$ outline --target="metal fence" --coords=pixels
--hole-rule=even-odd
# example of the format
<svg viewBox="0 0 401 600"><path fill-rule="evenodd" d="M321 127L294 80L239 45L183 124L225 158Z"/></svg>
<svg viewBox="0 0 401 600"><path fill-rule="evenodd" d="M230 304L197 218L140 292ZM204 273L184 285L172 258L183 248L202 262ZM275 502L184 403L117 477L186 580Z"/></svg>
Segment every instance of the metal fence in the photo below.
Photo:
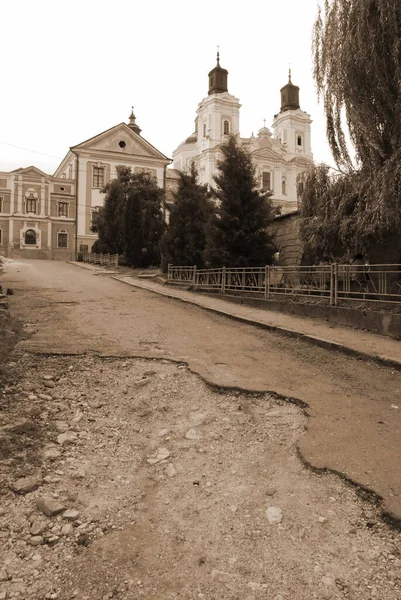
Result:
<svg viewBox="0 0 401 600"><path fill-rule="evenodd" d="M93 264L97 264L103 266L111 266L118 267L118 263L119 255L117 254L88 253L83 253L82 258L83 262Z"/></svg>
<svg viewBox="0 0 401 600"><path fill-rule="evenodd" d="M265 298L294 297L313 297L324 303L337 306L340 302L352 301L383 302L401 303L401 264L377 264L373 265L339 264L334 263L314 266L276 266L233 268L199 269L195 266L177 267L168 265L168 283L185 284L190 285L195 289L215 291L225 294L233 293Z"/></svg>

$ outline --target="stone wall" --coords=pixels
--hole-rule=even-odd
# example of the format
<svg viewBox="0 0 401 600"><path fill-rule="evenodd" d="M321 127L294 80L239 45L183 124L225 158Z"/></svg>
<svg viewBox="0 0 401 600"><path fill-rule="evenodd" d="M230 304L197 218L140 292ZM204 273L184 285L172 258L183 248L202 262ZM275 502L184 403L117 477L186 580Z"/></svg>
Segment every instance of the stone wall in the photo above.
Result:
<svg viewBox="0 0 401 600"><path fill-rule="evenodd" d="M271 235L273 235L279 254L278 264L282 266L295 265L300 265L302 260L303 251L299 235L299 231L300 215L298 210L294 212L279 216L269 225L268 230Z"/></svg>

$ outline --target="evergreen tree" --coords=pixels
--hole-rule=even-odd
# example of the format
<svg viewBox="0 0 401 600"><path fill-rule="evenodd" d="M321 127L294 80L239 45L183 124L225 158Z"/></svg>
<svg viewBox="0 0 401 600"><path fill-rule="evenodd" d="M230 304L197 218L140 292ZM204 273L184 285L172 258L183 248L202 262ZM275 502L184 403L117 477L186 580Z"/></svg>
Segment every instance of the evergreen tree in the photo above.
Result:
<svg viewBox="0 0 401 600"><path fill-rule="evenodd" d="M230 136L229 140L220 147L224 158L218 164L218 173L214 178L217 188L212 192L217 201L217 211L210 220L207 228L205 256L205 261L208 265L217 267L226 266L237 267L271 265L275 245L267 231L267 226L276 214L271 201L269 192L265 193L259 191L252 162L249 153L238 145L235 136Z"/></svg>
<svg viewBox="0 0 401 600"><path fill-rule="evenodd" d="M155 179L146 174L136 174L132 176L131 185L139 191L141 202L141 220L143 247L142 259L141 266L159 265L161 255L160 251L161 241L165 228L162 207L164 196L164 190L159 188Z"/></svg>
<svg viewBox="0 0 401 600"><path fill-rule="evenodd" d="M164 231L164 221L162 211L162 206L164 191L158 187L156 180L146 173L133 174L130 167L122 166L116 166L117 177L104 186L103 192L106 194L104 206L100 209L93 231L99 234L99 239L95 244L96 251L125 254L128 264L135 266L147 266L151 264L160 264L160 241Z"/></svg>
<svg viewBox="0 0 401 600"><path fill-rule="evenodd" d="M142 253L143 243L142 220L141 192L140 187L131 187L126 199L123 224L124 246L124 252L127 263L131 266L137 267L142 265Z"/></svg>
<svg viewBox="0 0 401 600"><path fill-rule="evenodd" d="M108 183L104 190L106 194L104 204L104 206L100 209L95 222L93 230L99 237L97 245L104 252L123 254L124 248L124 241L122 233L122 222L124 213L125 197L124 186L118 177Z"/></svg>
<svg viewBox="0 0 401 600"><path fill-rule="evenodd" d="M176 265L192 265L203 266L203 255L205 248L205 227L213 211L207 186L198 184L197 179L198 175L194 163L192 163L190 173L180 173L178 188L174 196L174 203L171 209L169 225L167 230L163 237L162 246L163 261L162 262L163 270L166 270L169 263Z"/></svg>

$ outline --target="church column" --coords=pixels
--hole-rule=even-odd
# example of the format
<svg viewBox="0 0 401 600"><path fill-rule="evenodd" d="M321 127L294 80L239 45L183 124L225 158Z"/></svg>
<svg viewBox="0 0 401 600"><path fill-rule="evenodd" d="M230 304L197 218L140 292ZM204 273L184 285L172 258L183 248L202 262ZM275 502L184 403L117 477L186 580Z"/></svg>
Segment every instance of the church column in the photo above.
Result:
<svg viewBox="0 0 401 600"><path fill-rule="evenodd" d="M10 218L9 221L9 228L8 232L9 236L9 247L12 248L14 247L13 237L14 235L14 230L13 226L14 222L12 218Z"/></svg>
<svg viewBox="0 0 401 600"><path fill-rule="evenodd" d="M22 213L22 188L23 190L21 176L19 176L18 188L17 213Z"/></svg>
<svg viewBox="0 0 401 600"><path fill-rule="evenodd" d="M46 190L43 178L42 178L41 182L40 201L40 215L43 216L45 215L45 190Z"/></svg>
<svg viewBox="0 0 401 600"><path fill-rule="evenodd" d="M10 187L11 187L10 206L10 214L13 214L15 210L15 205L14 207L15 201L15 178L13 175L11 178L11 183Z"/></svg>
<svg viewBox="0 0 401 600"><path fill-rule="evenodd" d="M52 250L52 223L50 220L48 223L48 249Z"/></svg>

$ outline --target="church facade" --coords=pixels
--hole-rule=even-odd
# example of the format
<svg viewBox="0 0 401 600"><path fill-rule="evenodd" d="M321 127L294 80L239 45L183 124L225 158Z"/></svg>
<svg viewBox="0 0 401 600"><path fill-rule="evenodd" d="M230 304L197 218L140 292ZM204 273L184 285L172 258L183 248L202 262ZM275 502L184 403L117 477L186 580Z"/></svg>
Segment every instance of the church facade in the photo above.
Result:
<svg viewBox="0 0 401 600"><path fill-rule="evenodd" d="M195 131L179 145L173 153L173 168L179 170L187 170L193 160L197 168L200 182L214 185L213 177L216 173L218 161L222 158L220 147L231 133L239 137L240 144L250 152L259 184L264 191L271 191L274 205L280 207L283 215L297 209L296 177L306 169L313 159L311 147L311 119L309 114L301 110L299 102L299 87L292 84L290 72L288 83L280 90L281 96L280 112L273 117L272 131L265 126L259 130L257 136L253 135L249 138L240 137L240 100L228 92L228 71L220 66L219 52L216 66L208 73L209 83L208 96L199 103L195 123Z"/></svg>

